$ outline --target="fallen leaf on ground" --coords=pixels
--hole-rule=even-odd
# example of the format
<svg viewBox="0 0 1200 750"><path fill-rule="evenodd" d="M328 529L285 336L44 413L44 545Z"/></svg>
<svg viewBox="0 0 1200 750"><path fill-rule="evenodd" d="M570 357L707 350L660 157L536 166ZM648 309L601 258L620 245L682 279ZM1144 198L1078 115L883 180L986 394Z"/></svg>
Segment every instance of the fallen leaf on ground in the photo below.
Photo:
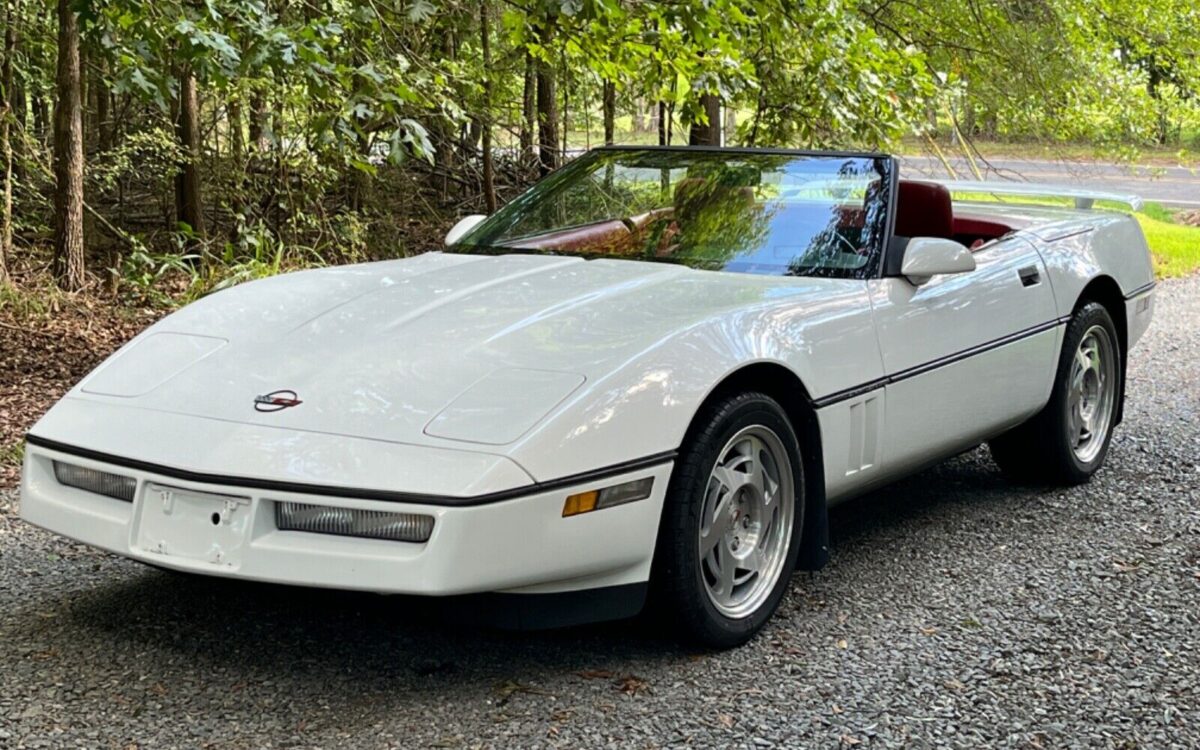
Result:
<svg viewBox="0 0 1200 750"><path fill-rule="evenodd" d="M503 705L514 695L518 693L541 695L551 695L547 691L525 684L511 680L507 680L497 685L495 689L499 697L498 704Z"/></svg>
<svg viewBox="0 0 1200 750"><path fill-rule="evenodd" d="M616 681L615 687L624 693L630 696L635 696L643 692L649 692L650 686L648 682L640 678L633 675L626 675Z"/></svg>

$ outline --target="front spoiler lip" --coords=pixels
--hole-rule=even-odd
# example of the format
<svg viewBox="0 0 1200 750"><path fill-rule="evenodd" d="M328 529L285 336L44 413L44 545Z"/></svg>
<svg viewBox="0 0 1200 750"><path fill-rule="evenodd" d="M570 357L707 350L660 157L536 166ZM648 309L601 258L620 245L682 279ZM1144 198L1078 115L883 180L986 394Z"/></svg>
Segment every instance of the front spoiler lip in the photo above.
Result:
<svg viewBox="0 0 1200 750"><path fill-rule="evenodd" d="M74 446L28 433L25 441L32 445L63 453L185 481L271 491L288 492L321 496L450 507L468 507L494 503L605 478L673 461L678 454L677 450L666 451L575 474L500 491L472 496L450 496L294 482L285 482L240 476L229 476L191 471L123 457Z"/></svg>

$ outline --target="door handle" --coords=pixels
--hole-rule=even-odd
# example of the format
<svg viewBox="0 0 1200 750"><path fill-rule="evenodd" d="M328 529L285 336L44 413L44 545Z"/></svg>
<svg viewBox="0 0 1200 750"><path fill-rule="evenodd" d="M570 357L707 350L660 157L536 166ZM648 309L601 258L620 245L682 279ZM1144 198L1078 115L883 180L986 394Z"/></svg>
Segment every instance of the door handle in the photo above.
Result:
<svg viewBox="0 0 1200 750"><path fill-rule="evenodd" d="M1018 274L1022 284L1025 287L1034 286L1040 282L1040 274L1036 266L1029 266L1018 269Z"/></svg>

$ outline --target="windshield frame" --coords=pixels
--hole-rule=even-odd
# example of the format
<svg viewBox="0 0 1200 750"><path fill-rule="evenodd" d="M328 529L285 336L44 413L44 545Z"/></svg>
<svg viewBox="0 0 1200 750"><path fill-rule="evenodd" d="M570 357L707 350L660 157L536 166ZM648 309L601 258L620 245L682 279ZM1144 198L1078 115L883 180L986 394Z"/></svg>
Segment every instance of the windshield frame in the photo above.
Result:
<svg viewBox="0 0 1200 750"><path fill-rule="evenodd" d="M493 221L500 213L521 212L532 207L541 196L557 190L558 186L608 153L699 153L727 155L731 157L747 155L772 155L819 159L853 158L875 161L885 202L882 235L866 264L845 274L781 274L774 278L833 278L865 280L882 277L886 256L893 237L897 210L899 172L897 159L892 155L867 151L831 151L778 148L698 146L647 146L614 145L595 148L583 153L536 182L499 210L482 221L445 251L458 254L504 255L512 254L578 257L588 260L605 259L688 265L699 270L746 275L764 275L691 265L688 259L669 257L626 258L606 252L589 252L585 249L535 248L471 242L473 238L482 238L497 231ZM550 234L570 227L550 229L541 234Z"/></svg>

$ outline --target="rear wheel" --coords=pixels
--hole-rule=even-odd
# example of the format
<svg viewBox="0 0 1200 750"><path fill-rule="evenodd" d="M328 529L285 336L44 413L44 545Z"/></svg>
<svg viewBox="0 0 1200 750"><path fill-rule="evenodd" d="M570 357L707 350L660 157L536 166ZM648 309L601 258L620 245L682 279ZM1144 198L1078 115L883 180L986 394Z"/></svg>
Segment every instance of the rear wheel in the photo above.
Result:
<svg viewBox="0 0 1200 750"><path fill-rule="evenodd" d="M797 438L780 404L761 392L733 395L705 409L684 446L666 500L655 561L655 601L673 630L694 643L721 648L742 644L756 634L779 606L795 565L803 519L803 472Z"/></svg>
<svg viewBox="0 0 1200 750"><path fill-rule="evenodd" d="M1025 424L990 442L993 457L1005 472L1020 478L1070 484L1086 482L1102 465L1110 445L1119 405L1123 372L1116 329L1107 310L1097 303L1087 303L1076 311L1065 333L1062 352L1050 401L1042 412Z"/></svg>

